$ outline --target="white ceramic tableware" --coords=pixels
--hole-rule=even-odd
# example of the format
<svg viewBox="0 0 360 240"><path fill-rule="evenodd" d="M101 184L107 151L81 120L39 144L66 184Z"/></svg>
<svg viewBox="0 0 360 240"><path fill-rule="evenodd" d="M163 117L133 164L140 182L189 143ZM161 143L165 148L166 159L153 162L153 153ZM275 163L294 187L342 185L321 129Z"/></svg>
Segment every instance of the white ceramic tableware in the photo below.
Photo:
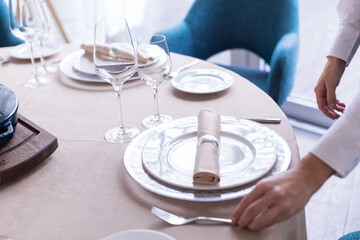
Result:
<svg viewBox="0 0 360 240"><path fill-rule="evenodd" d="M224 90L230 87L233 83L233 77L228 73L224 71L213 69L196 69L189 71L183 72L178 75L171 81L173 86L177 89L184 92L196 94L206 94L219 92Z"/></svg>
<svg viewBox="0 0 360 240"><path fill-rule="evenodd" d="M121 232L115 233L104 238L101 240L176 240L176 239L164 233L158 231L146 229L132 229L134 230L129 230Z"/></svg>

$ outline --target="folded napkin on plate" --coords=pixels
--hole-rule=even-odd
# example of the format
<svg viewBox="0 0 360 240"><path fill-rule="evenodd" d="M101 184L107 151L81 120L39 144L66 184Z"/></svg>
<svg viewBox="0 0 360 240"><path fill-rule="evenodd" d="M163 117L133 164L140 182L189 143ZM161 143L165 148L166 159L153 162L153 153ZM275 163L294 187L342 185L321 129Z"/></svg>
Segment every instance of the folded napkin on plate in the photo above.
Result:
<svg viewBox="0 0 360 240"><path fill-rule="evenodd" d="M134 54L131 48L128 46L124 44L124 45L113 46L101 45L97 46L97 50L100 54L100 55L106 59L115 59L117 60L126 62L127 61L133 61L134 59ZM150 56L145 53L141 52L137 53L138 60L140 64L146 64L151 62L155 60ZM81 49L85 50L85 55L92 56L93 54L94 45L90 43L85 43L81 44Z"/></svg>
<svg viewBox="0 0 360 240"><path fill-rule="evenodd" d="M198 142L196 155L195 160L195 164L193 176L193 184L216 184L220 181L219 166L219 151L220 129L220 115L216 112L210 109L205 109L200 111L198 115L198 125L197 134Z"/></svg>

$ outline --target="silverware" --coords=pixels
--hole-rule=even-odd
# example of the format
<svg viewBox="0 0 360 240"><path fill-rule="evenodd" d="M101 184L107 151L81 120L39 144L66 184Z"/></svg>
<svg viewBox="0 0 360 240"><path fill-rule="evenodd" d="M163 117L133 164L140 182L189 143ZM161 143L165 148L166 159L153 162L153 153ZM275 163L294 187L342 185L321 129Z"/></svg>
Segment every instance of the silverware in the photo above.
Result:
<svg viewBox="0 0 360 240"><path fill-rule="evenodd" d="M180 72L197 64L198 62L199 64L199 59L197 59L193 61L188 64L183 66L179 68L175 71L171 72L169 76L172 78L176 77Z"/></svg>
<svg viewBox="0 0 360 240"><path fill-rule="evenodd" d="M165 211L154 206L153 206L151 210L151 213L170 224L175 225L182 225L193 222L198 220L213 221L224 223L231 223L231 219L218 218L214 217L209 217L201 216L190 218L183 218L185 217L175 215L171 213Z"/></svg>
<svg viewBox="0 0 360 240"><path fill-rule="evenodd" d="M0 66L6 64L11 62L7 59L0 56Z"/></svg>
<svg viewBox="0 0 360 240"><path fill-rule="evenodd" d="M277 124L281 123L281 119L277 118L247 118L247 120L256 121L254 122L263 123L270 123Z"/></svg>
<svg viewBox="0 0 360 240"><path fill-rule="evenodd" d="M50 62L52 64L58 64L63 60L61 58Z"/></svg>

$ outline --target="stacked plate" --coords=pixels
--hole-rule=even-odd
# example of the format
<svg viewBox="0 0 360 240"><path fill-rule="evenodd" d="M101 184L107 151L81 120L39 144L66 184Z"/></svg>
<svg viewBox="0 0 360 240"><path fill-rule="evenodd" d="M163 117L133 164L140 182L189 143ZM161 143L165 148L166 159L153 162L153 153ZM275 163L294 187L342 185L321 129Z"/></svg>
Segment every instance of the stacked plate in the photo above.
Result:
<svg viewBox="0 0 360 240"><path fill-rule="evenodd" d="M219 160L221 181L215 185L198 185L192 183L197 141L196 133L197 129L197 116L178 119L173 121L145 131L129 144L125 152L124 159L125 166L130 176L144 188L157 194L173 198L192 201L221 201L241 197L247 194L258 180L264 177L276 174L287 170L291 162L291 153L287 142L276 132L261 124L251 121L234 117L221 116L221 125L220 154Z"/></svg>
<svg viewBox="0 0 360 240"><path fill-rule="evenodd" d="M34 57L36 58L40 58L41 56L41 50L43 54L44 57L48 57L56 54L60 52L61 48L62 48L60 44L43 43L43 48L42 50L40 49L39 45L35 45L34 48ZM20 44L13 48L11 52L11 57L18 59L24 60L28 60L31 59L31 52L29 46L26 44Z"/></svg>
<svg viewBox="0 0 360 240"><path fill-rule="evenodd" d="M105 81L101 79L96 75L94 66L92 58L85 55L85 51L83 50L79 50L70 54L63 59L60 64L60 70L67 76L73 79L81 81L89 82L93 82L104 83ZM140 79L139 78L139 77L136 73L134 76L129 79L130 80Z"/></svg>

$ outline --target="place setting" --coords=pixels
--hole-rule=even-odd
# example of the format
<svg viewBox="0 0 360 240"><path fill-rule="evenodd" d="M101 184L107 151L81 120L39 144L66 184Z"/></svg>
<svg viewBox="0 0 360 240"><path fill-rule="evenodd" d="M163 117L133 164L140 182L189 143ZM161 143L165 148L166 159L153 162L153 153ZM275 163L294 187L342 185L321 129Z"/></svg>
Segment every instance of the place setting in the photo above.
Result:
<svg viewBox="0 0 360 240"><path fill-rule="evenodd" d="M126 19L121 18L105 18L96 22L95 28L94 43L81 45L81 49L65 57L61 65L66 65L79 72L90 75L90 71L103 81L111 84L117 96L119 107L119 125L107 131L104 136L106 141L113 143L129 143L124 154L124 165L129 175L145 189L163 196L183 200L205 202L222 201L242 197L248 193L259 179L282 172L287 170L291 162L291 153L287 142L275 131L260 123L279 123L278 119L246 119L230 116L222 116L213 110L205 108L199 112L198 116L191 116L175 119L166 114L160 113L158 95L159 87L170 78L174 82L183 84L178 90L198 94L211 93L224 90L233 85L233 77L225 71L210 69L203 69L185 70L196 65L198 60L188 63L176 71L172 71L172 60L165 36L157 34L148 34L140 37L134 45ZM136 73L144 82L152 88L154 101L154 113L142 119L141 124L146 130L142 132L135 127L126 125L123 121L121 98L124 83L132 78Z"/></svg>
<svg viewBox="0 0 360 240"><path fill-rule="evenodd" d="M193 116L176 119L149 129L143 132L128 145L124 155L124 164L129 175L144 188L159 195L177 199L201 202L212 202L228 200L242 197L249 193L259 179L282 172L287 170L291 162L291 154L290 149L285 139L275 131L257 122L236 117L222 116L210 109L202 109L197 116Z"/></svg>
<svg viewBox="0 0 360 240"><path fill-rule="evenodd" d="M62 60L60 64L60 71L70 78L79 81L86 82L107 83L96 74L95 66L93 62L93 53L94 43L84 43L80 45L80 49L68 55ZM141 78L135 73L133 77L132 75L128 80L137 80Z"/></svg>
<svg viewBox="0 0 360 240"><path fill-rule="evenodd" d="M31 61L32 71L32 76L26 79L21 85L27 88L35 88L44 86L48 84L52 81L48 75L57 72L59 60L48 62L45 58L53 56L61 52L63 46L57 42L52 42L48 40L52 26L52 21L47 7L45 1L30 1L28 2L9 0L9 18L16 21L10 21L9 28L13 35L25 41L25 43L14 46L11 51L10 54L11 59L7 59L1 64L9 63L13 60L24 61ZM37 66L36 59L40 59L40 66Z"/></svg>
<svg viewBox="0 0 360 240"><path fill-rule="evenodd" d="M204 68L188 70L187 69L192 67L199 63L200 59L195 59L189 63L173 71L170 67L171 72L169 72L168 77L171 81L172 86L176 89L183 92L194 94L209 94L218 92L228 89L233 83L233 76L227 72L222 70ZM81 44L80 49L66 56L60 63L60 70L68 77L78 81L102 83L107 82L97 75L93 57L94 51L94 42L88 42ZM130 52L132 47L136 48L138 46L122 46L119 44L114 48L105 45L104 44L102 51L102 57L109 60L112 51L115 50L120 57L121 53L123 56L131 58ZM139 63L137 65L137 70L146 68L147 70L151 69L152 65L158 65L163 63L157 63L158 60L165 60L163 59L153 59L145 64ZM137 71L125 81L137 80L142 78L142 76ZM141 60L145 60L141 58L142 54L139 55L139 51L137 51L138 57ZM149 84L146 79L142 79L148 84ZM154 36L157 34L149 34Z"/></svg>

